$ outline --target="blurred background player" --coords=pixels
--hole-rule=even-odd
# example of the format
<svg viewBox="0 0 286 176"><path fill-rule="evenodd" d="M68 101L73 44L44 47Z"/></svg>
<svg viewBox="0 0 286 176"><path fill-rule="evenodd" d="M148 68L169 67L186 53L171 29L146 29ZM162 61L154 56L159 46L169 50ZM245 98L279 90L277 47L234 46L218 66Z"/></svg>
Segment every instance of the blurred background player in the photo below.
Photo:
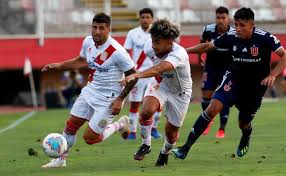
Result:
<svg viewBox="0 0 286 176"><path fill-rule="evenodd" d="M205 110L209 104L216 88L219 86L222 80L224 73L231 63L232 57L228 49L218 48L217 49L209 52L207 51L205 63L201 57L201 54L198 54L199 61L204 68L202 80L202 98L201 105L203 110ZM204 28L203 33L201 37L201 43L212 41L220 36L226 32L234 29L229 24L229 15L228 17L229 12L227 8L221 6L216 9L216 23L214 24L206 25ZM220 114L220 127L216 134L216 138L224 138L225 134L225 128L229 115L229 107L225 105ZM209 133L210 127L213 122L213 120L203 134L206 135Z"/></svg>
<svg viewBox="0 0 286 176"><path fill-rule="evenodd" d="M63 96L65 100L65 106L70 109L72 106L75 100L79 95L81 92L81 90L84 86L84 80L82 75L76 70L77 71L71 70L73 71L64 71L61 79L62 83L62 89L61 91Z"/></svg>
<svg viewBox="0 0 286 176"><path fill-rule="evenodd" d="M252 132L252 121L254 118L261 105L262 99L268 86L272 86L277 76L285 69L286 63L286 54L285 50L278 39L273 35L265 31L254 26L254 14L252 9L243 7L235 12L234 18L236 30L234 31L229 31L213 41L197 45L187 49L188 53L201 53L216 49L217 47L222 48L228 48L233 56L232 62L229 68L226 72L220 87L216 90L209 106L201 114L193 126L186 142L183 146L172 150L172 152L176 158L185 159L190 149L207 127L210 122L222 109L224 105L234 106L239 110L238 119L238 124L241 131L241 138L237 150L237 157L243 157L248 152L250 144L250 140ZM270 65L272 52L274 52L278 55L280 59L276 66L271 70Z"/></svg>
<svg viewBox="0 0 286 176"><path fill-rule="evenodd" d="M146 41L151 39L150 33L148 31L153 20L153 11L149 8L144 8L139 11L139 20L140 26L133 29L128 32L124 46L129 53L133 52L132 53L132 59L135 65L136 70L141 72L149 68L153 65L152 61L146 56L143 50ZM127 139L135 139L137 138L136 134L139 116L139 107L143 100L143 97L149 81L150 81L150 78L143 78L145 79L140 79L132 90L129 95L130 107L129 111L130 111L129 115L130 121L130 130L131 132ZM154 118L153 125L151 135L155 138L159 138L162 136L157 129L161 113L158 111L154 114Z"/></svg>
<svg viewBox="0 0 286 176"><path fill-rule="evenodd" d="M114 132L118 131L125 137L127 137L129 133L129 119L127 116L123 116L116 122L112 123L114 116L120 113L124 99L136 84L137 80L131 81L124 87L119 83L123 79L123 75L127 76L136 73L134 64L126 50L114 39L109 35L110 31L110 17L103 13L99 13L94 16L92 23L92 36L88 36L84 39L80 53L80 55L75 58L63 62L48 64L41 71L56 70L61 70L78 69L84 67L95 70L93 74L93 80L83 88L80 95L74 104L70 112L71 116L67 121L63 134L67 141L69 148L73 146L76 140L76 134L80 127L87 121L89 122L83 137L86 143L90 145L98 143L103 141L113 134ZM48 164L41 166L45 168L58 167L62 167L66 166L66 159L68 154L68 150L64 155L56 159L51 160Z"/></svg>
<svg viewBox="0 0 286 176"><path fill-rule="evenodd" d="M140 112L140 129L142 140L142 144L134 155L134 159L139 161L144 159L145 155L151 152L151 138L152 118L154 113L165 105L165 113L166 118L165 131L165 142L160 152L155 166L165 166L168 162L168 157L171 149L174 147L179 136L179 130L183 123L189 106L192 90L192 85L191 70L189 61L189 57L185 49L173 41L180 35L179 27L164 19L159 19L154 22L151 27L150 30L152 41L149 40L144 46L144 51L148 57L152 60L154 66L144 71L133 74L127 77L123 81L125 84L132 80L139 78L144 78L153 77L149 84L144 97L142 109Z"/></svg>

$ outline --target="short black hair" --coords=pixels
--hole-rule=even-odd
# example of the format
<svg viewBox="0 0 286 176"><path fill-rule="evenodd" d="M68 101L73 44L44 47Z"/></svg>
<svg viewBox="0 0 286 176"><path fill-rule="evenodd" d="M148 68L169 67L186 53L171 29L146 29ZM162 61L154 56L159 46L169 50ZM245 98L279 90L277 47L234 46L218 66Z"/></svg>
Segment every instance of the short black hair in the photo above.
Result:
<svg viewBox="0 0 286 176"><path fill-rule="evenodd" d="M139 16L140 16L145 13L150 14L153 18L153 11L149 8L144 8L139 11Z"/></svg>
<svg viewBox="0 0 286 176"><path fill-rule="evenodd" d="M216 9L216 14L222 14L226 13L228 15L229 14L229 10L225 7L223 6L221 6Z"/></svg>
<svg viewBox="0 0 286 176"><path fill-rule="evenodd" d="M106 23L107 26L110 26L110 22L111 20L110 16L109 16L104 13L99 13L95 15L93 19L93 24L94 22L99 23Z"/></svg>
<svg viewBox="0 0 286 176"><path fill-rule="evenodd" d="M153 22L153 23L149 31L151 35L157 37L166 39L170 39L174 40L175 39L180 35L180 31L178 26L172 23L168 20L165 18L163 19L159 19Z"/></svg>
<svg viewBox="0 0 286 176"><path fill-rule="evenodd" d="M238 20L237 19L245 20L249 21L247 20L254 20L254 13L251 8L241 7L243 8L241 8L235 12L234 17L234 19Z"/></svg>

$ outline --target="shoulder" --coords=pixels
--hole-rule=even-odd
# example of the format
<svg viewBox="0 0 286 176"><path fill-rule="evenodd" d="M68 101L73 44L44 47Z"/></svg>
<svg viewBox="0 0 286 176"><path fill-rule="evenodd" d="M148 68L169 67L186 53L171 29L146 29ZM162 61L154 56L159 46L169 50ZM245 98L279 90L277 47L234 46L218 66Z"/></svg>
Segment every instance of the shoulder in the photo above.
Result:
<svg viewBox="0 0 286 176"><path fill-rule="evenodd" d="M231 26L230 25L228 32L233 31L235 32L235 28Z"/></svg>
<svg viewBox="0 0 286 176"><path fill-rule="evenodd" d="M216 24L208 24L210 25L206 25L204 28L204 31L207 32L215 32L216 26Z"/></svg>
<svg viewBox="0 0 286 176"><path fill-rule="evenodd" d="M184 47L183 47L176 43L174 43L173 51L169 53L169 56L173 56L179 58L180 60L187 59L188 59L188 55Z"/></svg>
<svg viewBox="0 0 286 176"><path fill-rule="evenodd" d="M254 32L253 33L259 36L267 36L267 34L271 34L270 33L262 29L258 28L254 28Z"/></svg>
<svg viewBox="0 0 286 176"><path fill-rule="evenodd" d="M136 28L129 30L128 35L130 35L131 36L136 34L140 32L140 27L136 27Z"/></svg>
<svg viewBox="0 0 286 176"><path fill-rule="evenodd" d="M83 41L83 45L89 45L92 41L93 43L93 40L92 36L86 36Z"/></svg>

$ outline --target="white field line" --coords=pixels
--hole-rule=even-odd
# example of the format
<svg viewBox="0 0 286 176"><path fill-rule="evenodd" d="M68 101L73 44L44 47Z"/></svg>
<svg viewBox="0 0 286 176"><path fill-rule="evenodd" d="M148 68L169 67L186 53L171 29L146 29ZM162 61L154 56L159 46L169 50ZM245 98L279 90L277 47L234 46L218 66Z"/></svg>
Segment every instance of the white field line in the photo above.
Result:
<svg viewBox="0 0 286 176"><path fill-rule="evenodd" d="M23 115L25 116L19 117L21 118L17 120L11 124L6 127L5 127L1 129L0 130L0 134L5 132L14 128L20 124L24 121L35 115L37 112L38 111L33 111L29 112L30 113Z"/></svg>

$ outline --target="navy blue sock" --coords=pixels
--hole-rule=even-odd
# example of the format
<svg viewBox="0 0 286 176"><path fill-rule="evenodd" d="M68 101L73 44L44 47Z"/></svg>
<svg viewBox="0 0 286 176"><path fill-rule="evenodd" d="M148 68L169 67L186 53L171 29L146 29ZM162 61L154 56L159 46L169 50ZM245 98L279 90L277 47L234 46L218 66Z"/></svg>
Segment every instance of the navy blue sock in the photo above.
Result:
<svg viewBox="0 0 286 176"><path fill-rule="evenodd" d="M250 136L252 132L252 126L250 125L249 127L245 129L241 129L243 137L246 137L244 138L249 137L250 137Z"/></svg>
<svg viewBox="0 0 286 176"><path fill-rule="evenodd" d="M198 118L193 127L190 133L189 134L188 138L185 144L185 146L189 147L190 148L196 141L203 132L207 127L211 120L212 119L208 117L205 113L204 111Z"/></svg>
<svg viewBox="0 0 286 176"><path fill-rule="evenodd" d="M203 110L203 111L207 108L210 103L211 99L207 98L203 98L202 97L201 106Z"/></svg>
<svg viewBox="0 0 286 176"><path fill-rule="evenodd" d="M224 106L221 112L220 113L220 129L224 130L228 120L229 114L229 110L231 109L227 106Z"/></svg>

